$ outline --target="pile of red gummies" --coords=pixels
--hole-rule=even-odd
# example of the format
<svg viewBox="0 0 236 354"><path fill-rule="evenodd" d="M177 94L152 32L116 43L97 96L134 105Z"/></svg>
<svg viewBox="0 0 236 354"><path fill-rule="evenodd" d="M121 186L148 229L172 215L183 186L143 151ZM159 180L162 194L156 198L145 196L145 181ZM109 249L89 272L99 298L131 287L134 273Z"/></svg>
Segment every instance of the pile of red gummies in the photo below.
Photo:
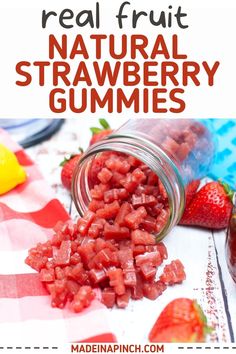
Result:
<svg viewBox="0 0 236 354"><path fill-rule="evenodd" d="M62 308L68 303L75 312L79 312L90 304L95 296L93 289L101 288L101 300L107 307L112 308L115 304L120 308L125 308L128 304L130 297L134 300L142 299L144 296L152 300L161 295L168 285L182 282L186 278L184 268L180 260L175 260L161 268L163 273L157 278L157 270L168 257L166 248L163 243L156 243L155 236L163 229L169 216L169 204L165 190L160 180L150 168L134 157L112 152L104 152L95 158L91 165L89 179L91 187L91 200L87 212L75 224L71 221L57 224L52 239L31 249L25 262L38 272L41 280L45 285L52 298L51 306Z"/></svg>

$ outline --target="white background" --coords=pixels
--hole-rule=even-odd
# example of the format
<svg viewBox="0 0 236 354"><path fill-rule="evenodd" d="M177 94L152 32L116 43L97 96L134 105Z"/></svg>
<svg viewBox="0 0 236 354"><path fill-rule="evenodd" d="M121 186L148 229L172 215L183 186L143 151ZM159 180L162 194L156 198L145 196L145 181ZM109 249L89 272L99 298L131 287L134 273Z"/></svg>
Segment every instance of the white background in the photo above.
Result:
<svg viewBox="0 0 236 354"><path fill-rule="evenodd" d="M73 29L63 29L58 22L58 18L53 18L48 23L47 29L42 29L41 24L42 9L60 11L66 8L70 8L76 13L85 9L95 9L95 0L86 0L86 2L67 0L47 1L10 0L1 2L0 41L1 54L0 59L0 89L1 95L0 118L64 117L78 117L78 114L72 113L69 108L64 114L53 114L50 110L48 102L49 91L53 88L50 79L51 75L50 68L46 76L48 84L43 87L38 86L36 69L30 69L33 76L33 81L30 86L24 87L16 86L15 81L20 77L16 74L15 67L16 63L23 60L32 62L38 60L48 60L48 36L51 32L58 37L64 33L68 35L72 44L75 36L80 33L87 36L93 33L115 34L119 37L123 33L129 34L134 33L145 34L151 39L155 38L158 34L163 33L168 43L172 34L178 34L180 51L189 55L187 60L192 60L200 63L204 60L208 61L210 66L216 61L221 61L215 76L215 84L212 88L207 85L206 76L203 70L199 78L201 82L200 88L190 84L185 90L184 98L186 103L186 108L184 112L179 114L155 114L151 112L145 116L154 117L172 116L179 117L203 118L218 117L235 118L235 91L236 63L235 37L236 31L236 2L229 0L222 1L214 0L185 1L181 0L160 1L150 0L145 1L135 0L130 0L131 5L126 7L125 13L129 16L124 22L124 29L120 31L115 17L122 1L100 0L101 24L100 30L90 29L90 27L80 28L75 25ZM147 11L153 10L158 14L162 10L168 10L169 5L173 5L173 10L180 6L189 15L182 20L189 25L189 29L181 30L175 25L170 29L162 29L149 24L147 18L142 18L135 31L131 29L131 14L133 9ZM112 113L114 117L122 116L127 118L144 116L142 112L135 115L132 109L126 110L121 114ZM106 109L96 111L94 117L108 116ZM80 58L70 62L74 71ZM88 117L92 114L88 110L79 116ZM110 87L106 85L103 89L99 88L100 94ZM92 43L87 43L90 51ZM90 57L88 66L94 58ZM168 101L167 107L171 105Z"/></svg>

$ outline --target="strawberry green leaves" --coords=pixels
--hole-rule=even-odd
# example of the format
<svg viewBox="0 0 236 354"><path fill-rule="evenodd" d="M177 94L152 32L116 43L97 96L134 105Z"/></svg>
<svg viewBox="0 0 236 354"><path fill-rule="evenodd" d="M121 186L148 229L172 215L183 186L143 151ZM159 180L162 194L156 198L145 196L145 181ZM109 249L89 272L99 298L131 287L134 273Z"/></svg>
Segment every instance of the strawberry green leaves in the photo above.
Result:
<svg viewBox="0 0 236 354"><path fill-rule="evenodd" d="M101 118L100 120L99 118L99 123L101 127L91 127L90 130L94 136L95 133L96 134L97 134L104 130L110 129L110 125L109 124L105 119Z"/></svg>

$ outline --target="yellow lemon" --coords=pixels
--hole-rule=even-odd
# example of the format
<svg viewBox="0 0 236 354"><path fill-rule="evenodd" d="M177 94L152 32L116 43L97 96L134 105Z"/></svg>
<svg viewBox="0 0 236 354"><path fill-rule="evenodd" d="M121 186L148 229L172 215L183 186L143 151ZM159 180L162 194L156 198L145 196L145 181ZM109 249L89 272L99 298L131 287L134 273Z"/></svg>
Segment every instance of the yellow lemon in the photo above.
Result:
<svg viewBox="0 0 236 354"><path fill-rule="evenodd" d="M18 162L16 157L15 154L6 147L4 145L0 144L0 195L5 193L17 186L17 185L22 183L25 182L26 178L26 173L22 167Z"/></svg>

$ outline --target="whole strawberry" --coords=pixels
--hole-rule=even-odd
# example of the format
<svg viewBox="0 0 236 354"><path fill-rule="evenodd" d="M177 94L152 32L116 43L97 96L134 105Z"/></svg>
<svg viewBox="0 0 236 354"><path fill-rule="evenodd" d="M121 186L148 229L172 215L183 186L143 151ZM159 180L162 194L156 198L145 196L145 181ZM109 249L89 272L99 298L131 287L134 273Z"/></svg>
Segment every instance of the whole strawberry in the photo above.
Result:
<svg viewBox="0 0 236 354"><path fill-rule="evenodd" d="M203 227L207 228L218 229L222 229L227 227L229 220L232 208L232 201L233 192L226 183L218 182L209 182L200 189L195 195L187 206L181 219L180 224L185 225L190 225Z"/></svg>
<svg viewBox="0 0 236 354"><path fill-rule="evenodd" d="M104 138L108 135L111 134L112 130L110 127L110 126L106 120L104 119L99 119L99 122L101 126L101 128L95 127L91 127L90 129L93 135L90 141L90 145L91 145L99 141Z"/></svg>
<svg viewBox="0 0 236 354"><path fill-rule="evenodd" d="M174 342L205 342L207 334L211 332L212 329L207 325L207 320L201 308L196 301L191 299L185 298L177 298L169 303L164 309L156 321L149 335L150 342L159 342L163 343Z"/></svg>
<svg viewBox="0 0 236 354"><path fill-rule="evenodd" d="M82 149L80 149L81 153L80 154L72 155L68 159L66 158L65 157L64 161L59 165L62 166L61 175L61 179L63 186L69 190L71 190L72 178L74 171L75 168L83 153L82 154Z"/></svg>

